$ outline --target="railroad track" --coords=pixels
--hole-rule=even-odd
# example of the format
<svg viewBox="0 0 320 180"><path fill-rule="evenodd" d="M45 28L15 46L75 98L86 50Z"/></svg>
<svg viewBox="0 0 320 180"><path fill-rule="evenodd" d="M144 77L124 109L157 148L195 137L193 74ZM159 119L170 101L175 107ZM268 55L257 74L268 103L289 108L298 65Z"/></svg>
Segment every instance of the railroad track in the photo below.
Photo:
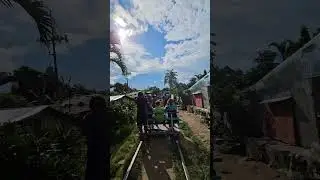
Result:
<svg viewBox="0 0 320 180"><path fill-rule="evenodd" d="M137 160L139 153L142 153L143 150L141 149L145 148L146 144L148 144L148 142L157 141L157 137L152 137L148 140L142 141L140 141L133 155L130 163L127 169L123 178L123 180L129 180L130 174L132 171L132 169ZM173 136L169 136L171 141L171 144L175 144L174 145L177 149L177 151L179 155L180 162L184 173L184 176L186 180L190 180L189 174L186 166L183 154L181 150L180 144L178 138L177 138ZM161 150L159 150L159 153L161 153ZM147 178L150 179L150 177ZM152 142L151 145L152 147ZM144 155L146 154L141 154ZM169 157L168 159L170 159ZM161 177L160 179L162 179Z"/></svg>

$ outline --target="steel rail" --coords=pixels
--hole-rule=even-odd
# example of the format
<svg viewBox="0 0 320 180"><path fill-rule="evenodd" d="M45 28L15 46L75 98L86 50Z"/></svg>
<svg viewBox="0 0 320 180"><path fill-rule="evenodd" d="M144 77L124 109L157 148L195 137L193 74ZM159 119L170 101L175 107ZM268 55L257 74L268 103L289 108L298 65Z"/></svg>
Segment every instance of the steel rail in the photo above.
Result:
<svg viewBox="0 0 320 180"><path fill-rule="evenodd" d="M186 180L190 180L189 174L187 168L185 164L185 161L181 150L180 145L178 140L175 141L175 142L178 148L178 149L180 156L181 162L184 172L184 173Z"/></svg>
<svg viewBox="0 0 320 180"><path fill-rule="evenodd" d="M143 142L144 141L140 141L138 146L132 158L128 168L124 177L123 180L127 180L128 177L130 173L132 167L134 163L140 149Z"/></svg>

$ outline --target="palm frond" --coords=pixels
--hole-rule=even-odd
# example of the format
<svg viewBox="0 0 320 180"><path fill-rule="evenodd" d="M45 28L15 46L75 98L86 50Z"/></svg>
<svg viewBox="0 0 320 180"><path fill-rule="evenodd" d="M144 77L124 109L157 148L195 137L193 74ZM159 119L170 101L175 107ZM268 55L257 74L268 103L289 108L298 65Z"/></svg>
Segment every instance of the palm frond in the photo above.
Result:
<svg viewBox="0 0 320 180"><path fill-rule="evenodd" d="M113 45L110 44L110 53L115 53L116 54L118 59L122 59L122 55L119 48L117 46Z"/></svg>
<svg viewBox="0 0 320 180"><path fill-rule="evenodd" d="M274 42L268 44L269 47L274 46L274 47L279 48L280 46L278 43Z"/></svg>
<svg viewBox="0 0 320 180"><path fill-rule="evenodd" d="M126 76L129 74L127 70L127 68L125 64L121 59L117 58L111 58L110 61L115 63L119 66L121 70L123 75Z"/></svg>
<svg viewBox="0 0 320 180"><path fill-rule="evenodd" d="M110 61L116 63L120 68L122 72L122 73L124 76L128 76L130 74L127 69L127 67L123 60L123 57L121 53L119 48L118 48L114 45L110 45L110 53L115 53L117 56L118 57L110 58Z"/></svg>
<svg viewBox="0 0 320 180"><path fill-rule="evenodd" d="M114 32L112 32L114 31L110 32L110 42L109 40L110 44L120 44L120 39L118 35Z"/></svg>
<svg viewBox="0 0 320 180"><path fill-rule="evenodd" d="M4 5L8 7L12 7L13 6L13 2L18 4L19 5L32 17L36 24L40 37L40 42L48 46L49 45L48 43L51 38L52 34L52 28L54 25L54 20L51 15L50 11L41 0L0 0L0 2Z"/></svg>
<svg viewBox="0 0 320 180"><path fill-rule="evenodd" d="M4 5L6 7L13 7L13 5L12 0L0 0L0 4Z"/></svg>

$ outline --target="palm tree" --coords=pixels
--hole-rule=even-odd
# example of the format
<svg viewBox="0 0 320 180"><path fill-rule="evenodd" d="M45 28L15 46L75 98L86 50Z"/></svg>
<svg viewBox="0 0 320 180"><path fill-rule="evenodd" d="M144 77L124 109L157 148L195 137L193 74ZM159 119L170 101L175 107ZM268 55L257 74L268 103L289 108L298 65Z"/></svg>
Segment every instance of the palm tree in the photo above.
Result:
<svg viewBox="0 0 320 180"><path fill-rule="evenodd" d="M54 26L53 22L54 20L51 15L49 10L44 4L42 0L0 0L0 4L8 8L12 8L16 4L22 7L32 18L35 22L40 36L40 42L46 45L47 46L49 46L48 41L49 43L51 38L52 34L52 27Z"/></svg>
<svg viewBox="0 0 320 180"><path fill-rule="evenodd" d="M279 43L275 42L270 43L269 46L270 47L275 47L279 53L281 57L282 62L283 61L291 55L290 52L290 48L292 48L292 46L295 43L289 40L285 40Z"/></svg>
<svg viewBox="0 0 320 180"><path fill-rule="evenodd" d="M302 47L311 40L311 36L308 28L304 25L302 25L300 29L300 36L298 40L298 41L285 40L279 43L275 42L270 43L269 46L269 47L273 47L272 46L276 48L281 56L282 61L286 60L289 57ZM318 29L314 34L313 32L313 37L317 35L320 31L320 29Z"/></svg>
<svg viewBox="0 0 320 180"><path fill-rule="evenodd" d="M300 29L300 34L299 41L298 41L300 45L300 47L301 47L307 43L311 40L311 37L308 27L304 25L302 25Z"/></svg>
<svg viewBox="0 0 320 180"><path fill-rule="evenodd" d="M166 74L165 72L164 85L168 84L171 92L173 92L174 89L178 83L177 80L177 72L175 72L172 68L171 70L167 70Z"/></svg>
<svg viewBox="0 0 320 180"><path fill-rule="evenodd" d="M188 84L187 84L189 89L191 87L197 82L197 77L193 76L195 77L193 77L190 79Z"/></svg>
<svg viewBox="0 0 320 180"><path fill-rule="evenodd" d="M118 36L115 32L111 31L110 30L109 43L109 52L110 52L109 56L110 60L109 58L110 63L113 62L117 64L121 69L123 75L127 77L130 73L127 70L127 68L123 60L123 57L120 50L120 49L116 46L120 44L120 41ZM107 84L107 88L106 86L107 92L107 96L110 96L110 73L107 78L108 79ZM112 53L116 55L115 57L111 57L111 55ZM107 68L111 69L110 68L110 64L109 63ZM107 103L108 107L110 104L109 100ZM109 99L109 97L106 98Z"/></svg>
<svg viewBox="0 0 320 180"><path fill-rule="evenodd" d="M2 5L7 8L12 8L16 5L18 5L22 7L32 18L35 23L36 23L40 38L40 42L48 47L49 47L49 43L52 36L52 31L55 27L54 26L54 19L51 15L50 11L44 4L42 0L0 0L0 5ZM11 75L7 76L3 79L1 79L0 85L10 82L16 81L16 77L15 77Z"/></svg>
<svg viewBox="0 0 320 180"><path fill-rule="evenodd" d="M320 28L317 28L315 32L313 32L312 37L313 37L317 36L320 32Z"/></svg>
<svg viewBox="0 0 320 180"><path fill-rule="evenodd" d="M129 74L128 69L127 71L127 66L125 64L123 60L124 59L119 48L116 46L120 44L120 41L116 33L112 32L110 34L110 48L109 46L110 56L112 53L116 55L115 57L110 57L110 62L113 62L117 64L120 68L124 76L128 76Z"/></svg>

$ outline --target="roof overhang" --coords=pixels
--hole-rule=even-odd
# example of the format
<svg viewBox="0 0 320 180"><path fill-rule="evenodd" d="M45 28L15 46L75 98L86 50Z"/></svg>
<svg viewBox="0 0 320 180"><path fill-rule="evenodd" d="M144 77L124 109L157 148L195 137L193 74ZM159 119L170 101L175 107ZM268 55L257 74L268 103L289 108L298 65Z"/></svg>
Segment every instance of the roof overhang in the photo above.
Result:
<svg viewBox="0 0 320 180"><path fill-rule="evenodd" d="M293 97L291 96L283 96L285 97L281 97L270 99L264 100L260 102L260 104L264 104L278 102L287 100Z"/></svg>
<svg viewBox="0 0 320 180"><path fill-rule="evenodd" d="M199 94L203 93L202 92L198 90L199 91L196 91L192 93L194 95Z"/></svg>

